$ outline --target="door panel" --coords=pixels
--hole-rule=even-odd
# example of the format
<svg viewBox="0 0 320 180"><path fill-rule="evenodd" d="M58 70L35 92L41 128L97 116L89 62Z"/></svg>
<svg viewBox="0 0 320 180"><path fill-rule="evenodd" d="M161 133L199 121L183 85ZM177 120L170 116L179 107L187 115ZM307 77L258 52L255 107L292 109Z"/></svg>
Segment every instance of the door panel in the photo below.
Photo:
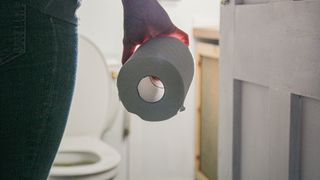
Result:
<svg viewBox="0 0 320 180"><path fill-rule="evenodd" d="M301 179L304 180L320 179L320 173L319 169L320 165L320 158L319 154L320 150L320 139L319 141L320 133L320 101L318 100L303 97L302 102L302 117L301 122L302 120L301 126L302 130L301 131L302 142L301 147L302 148L301 153Z"/></svg>
<svg viewBox="0 0 320 180"><path fill-rule="evenodd" d="M267 145L269 144L270 128L268 120L268 88L259 85L246 82L242 81L242 82L239 81L237 86L239 93L240 97L238 98L241 102L234 102L239 105L235 108L240 112L240 116L234 121L239 121L239 125L240 132L238 136L241 143L239 148L240 154L239 159L240 171L239 175L240 179L251 180L256 180L258 179L263 180L268 179L267 170L269 166L268 149Z"/></svg>
<svg viewBox="0 0 320 180"><path fill-rule="evenodd" d="M291 154L291 165L290 163L292 174L291 179L297 180L295 179L307 180L320 179L320 174L319 170L320 164L320 155L319 157L320 147L319 141L320 133L320 101L315 99L310 98L297 95L292 95L292 105L295 112L295 116L292 116L292 122L293 122L291 126L292 130L291 145L292 149Z"/></svg>
<svg viewBox="0 0 320 180"><path fill-rule="evenodd" d="M238 4L261 4L270 2L272 0L241 0L241 2L240 0Z"/></svg>
<svg viewBox="0 0 320 180"><path fill-rule="evenodd" d="M307 93L311 97L315 96L320 98L320 65L319 61L320 53L320 23L319 19L320 15L320 2L312 2L298 1L296 2L272 3L261 5L241 5L235 6L235 23L234 42L235 46L234 53L235 76L244 79L262 84L266 86L270 86L288 90L299 94L303 94Z"/></svg>
<svg viewBox="0 0 320 180"><path fill-rule="evenodd" d="M220 180L307 180L320 179L319 162L320 144L316 141L320 134L320 14L320 1L282 1L252 0L236 1L232 0L228 5L223 5L221 11L221 47L220 80L219 144L219 157L218 176Z"/></svg>

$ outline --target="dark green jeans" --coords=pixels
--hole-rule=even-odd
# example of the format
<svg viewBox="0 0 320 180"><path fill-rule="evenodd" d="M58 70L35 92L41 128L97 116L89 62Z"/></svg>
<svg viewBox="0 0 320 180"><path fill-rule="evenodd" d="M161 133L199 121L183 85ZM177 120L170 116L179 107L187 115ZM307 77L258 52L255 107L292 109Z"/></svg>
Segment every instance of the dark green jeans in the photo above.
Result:
<svg viewBox="0 0 320 180"><path fill-rule="evenodd" d="M1 0L0 7L0 180L45 180L48 176L52 164L61 140L65 127L69 112L74 90L77 58L77 25L44 14L37 10L27 6L23 3L18 3L13 0Z"/></svg>

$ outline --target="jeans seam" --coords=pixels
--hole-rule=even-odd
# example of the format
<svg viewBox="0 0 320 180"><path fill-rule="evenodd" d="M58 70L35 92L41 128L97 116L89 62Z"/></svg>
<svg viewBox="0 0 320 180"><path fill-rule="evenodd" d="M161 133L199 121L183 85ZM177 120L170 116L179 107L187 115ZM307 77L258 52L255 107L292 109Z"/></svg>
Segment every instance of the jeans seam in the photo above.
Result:
<svg viewBox="0 0 320 180"><path fill-rule="evenodd" d="M50 0L46 5L44 8L46 11L48 7L52 4L54 0Z"/></svg>
<svg viewBox="0 0 320 180"><path fill-rule="evenodd" d="M15 24L13 27L13 33L12 31L13 39L12 52L7 54L7 55L1 58L0 56L0 67L5 64L12 61L22 55L25 54L26 50L26 4L24 3L19 2L15 2L15 4L13 20ZM4 58L3 59L2 63L1 60L2 58Z"/></svg>
<svg viewBox="0 0 320 180"><path fill-rule="evenodd" d="M57 71L57 64L58 60L57 56L58 52L57 31L57 30L55 26L54 21L52 17L50 17L50 22L52 27L53 39L53 44L55 55L53 58L53 67L50 75L52 77L50 82L51 84L49 88L47 101L48 103L47 108L43 111L47 113L47 116L44 116L45 120L41 125L42 128L40 129L44 130L46 129L45 127L46 125L47 127L50 116L50 111L53 107L52 97L53 95L54 81L53 81ZM41 153L40 149L41 150L40 146L45 142L45 140L41 138L43 133L43 131L42 131L38 133L36 144L37 142L37 147L36 147L38 151L35 151L33 152L35 156L33 156L34 158L32 167L33 166L35 166L35 163L39 161L39 158ZM39 175L38 174L35 167L31 168L36 172L32 173L34 176L34 178L40 178L35 175Z"/></svg>

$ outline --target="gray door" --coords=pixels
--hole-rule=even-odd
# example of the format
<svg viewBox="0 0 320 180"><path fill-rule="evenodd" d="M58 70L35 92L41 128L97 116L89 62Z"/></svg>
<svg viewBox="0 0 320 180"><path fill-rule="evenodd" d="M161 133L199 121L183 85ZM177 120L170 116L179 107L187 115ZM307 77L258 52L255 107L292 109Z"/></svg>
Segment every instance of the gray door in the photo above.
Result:
<svg viewBox="0 0 320 180"><path fill-rule="evenodd" d="M219 180L320 180L320 174L320 0L299 1L279 0L229 0L225 0L221 10L221 35L220 88L219 147L219 159L218 174Z"/></svg>

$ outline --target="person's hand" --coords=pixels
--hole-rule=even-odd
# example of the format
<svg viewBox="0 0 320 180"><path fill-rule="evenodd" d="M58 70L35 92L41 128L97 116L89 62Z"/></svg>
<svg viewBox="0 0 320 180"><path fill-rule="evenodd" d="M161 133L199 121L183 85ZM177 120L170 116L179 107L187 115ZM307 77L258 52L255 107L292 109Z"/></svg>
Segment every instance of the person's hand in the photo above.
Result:
<svg viewBox="0 0 320 180"><path fill-rule="evenodd" d="M143 3L139 0L123 0L124 8L124 33L123 44L122 65L126 62L135 51L138 46L153 38L158 37L174 37L182 41L184 44L189 45L189 39L187 34L175 26L171 21L168 15L158 2L153 0L147 0Z"/></svg>

